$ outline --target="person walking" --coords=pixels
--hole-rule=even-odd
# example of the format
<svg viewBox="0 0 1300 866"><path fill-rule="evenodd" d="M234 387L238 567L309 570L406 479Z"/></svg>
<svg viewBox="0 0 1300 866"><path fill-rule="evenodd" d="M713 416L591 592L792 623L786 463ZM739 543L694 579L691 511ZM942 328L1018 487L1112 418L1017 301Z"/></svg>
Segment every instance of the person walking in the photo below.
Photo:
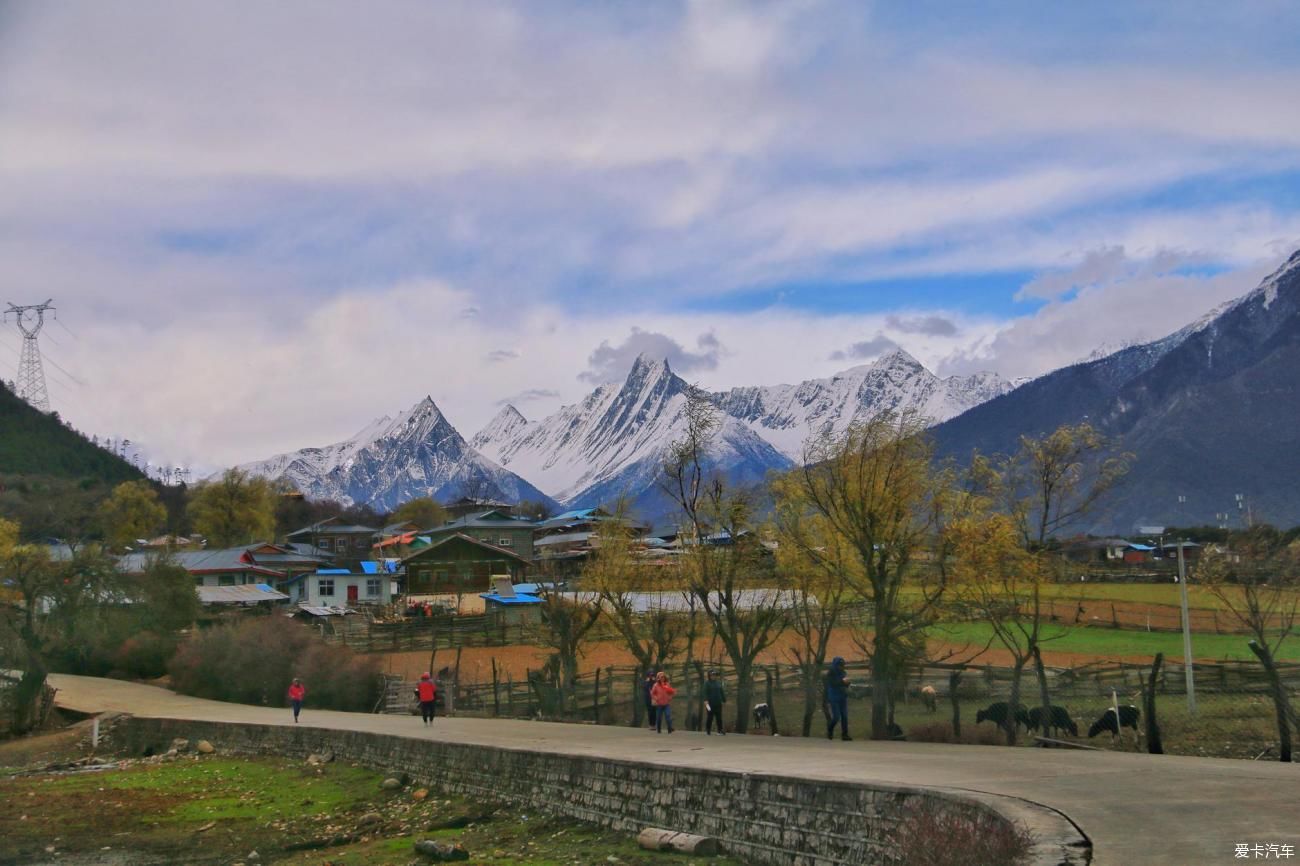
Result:
<svg viewBox="0 0 1300 866"><path fill-rule="evenodd" d="M825 693L830 712L827 735L828 739L833 739L835 729L838 723L841 729L842 741L852 741L848 732L847 707L848 689L849 681L844 667L845 663L843 657L834 657L825 679Z"/></svg>
<svg viewBox="0 0 1300 866"><path fill-rule="evenodd" d="M294 723L298 723L303 700L305 699L305 687L299 678L294 678L288 690L288 696L292 709Z"/></svg>
<svg viewBox="0 0 1300 866"><path fill-rule="evenodd" d="M657 681L655 671L651 670L647 670L645 677L642 683L644 701L648 717L648 726L653 729L656 724L656 709L652 699L652 691Z"/></svg>
<svg viewBox="0 0 1300 866"><path fill-rule="evenodd" d="M677 690L672 687L665 672L661 671L657 674L656 681L651 691L652 702L655 708L656 733L661 733L665 722L669 733L674 733L671 710L671 702Z"/></svg>
<svg viewBox="0 0 1300 866"><path fill-rule="evenodd" d="M424 725L430 725L434 718L434 711L437 688L429 673L423 673L415 691L419 702Z"/></svg>
<svg viewBox="0 0 1300 866"><path fill-rule="evenodd" d="M716 721L719 735L726 735L723 727L722 710L726 700L724 685L718 678L717 670L709 670L704 687L706 718L706 735L711 735L714 721Z"/></svg>

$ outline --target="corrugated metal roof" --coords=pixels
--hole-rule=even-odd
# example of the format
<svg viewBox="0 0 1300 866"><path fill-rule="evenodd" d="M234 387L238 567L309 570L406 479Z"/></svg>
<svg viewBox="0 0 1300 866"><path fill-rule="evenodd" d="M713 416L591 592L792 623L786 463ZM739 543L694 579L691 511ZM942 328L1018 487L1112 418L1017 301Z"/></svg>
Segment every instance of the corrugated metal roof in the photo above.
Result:
<svg viewBox="0 0 1300 866"><path fill-rule="evenodd" d="M288 600L288 596L273 589L265 584L250 584L241 586L195 587L202 604L245 604L262 602Z"/></svg>
<svg viewBox="0 0 1300 866"><path fill-rule="evenodd" d="M526 564L528 560L513 551L506 549L461 533L457 533L445 537L430 545L408 555L401 562L406 562L416 558L426 556L440 547L458 539L473 545L501 553Z"/></svg>
<svg viewBox="0 0 1300 866"><path fill-rule="evenodd" d="M588 541L596 534L592 532L572 532L568 533L561 533L542 537L534 541L534 547L543 547L553 545L569 543L578 543Z"/></svg>
<svg viewBox="0 0 1300 866"><path fill-rule="evenodd" d="M324 606L316 606L305 604L299 604L298 608L300 612L305 612L317 616L340 616L355 612L347 608Z"/></svg>

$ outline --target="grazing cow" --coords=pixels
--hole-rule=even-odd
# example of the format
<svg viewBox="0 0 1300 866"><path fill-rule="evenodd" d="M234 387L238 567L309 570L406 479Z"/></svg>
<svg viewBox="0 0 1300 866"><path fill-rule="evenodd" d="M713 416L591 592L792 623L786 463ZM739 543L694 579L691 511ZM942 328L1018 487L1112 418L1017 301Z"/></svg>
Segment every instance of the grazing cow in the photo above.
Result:
<svg viewBox="0 0 1300 866"><path fill-rule="evenodd" d="M1108 731L1114 736L1118 736L1121 727L1130 727L1137 733L1140 714L1136 706L1119 706L1119 721L1116 725L1115 711L1114 707L1107 708L1103 714L1091 725L1088 735L1090 739L1103 731Z"/></svg>
<svg viewBox="0 0 1300 866"><path fill-rule="evenodd" d="M927 684L920 688L920 696L923 704L929 713L934 713L937 709L937 692L933 686Z"/></svg>
<svg viewBox="0 0 1300 866"><path fill-rule="evenodd" d="M1044 734L1048 733L1049 728L1053 730L1066 730L1073 736L1078 736L1078 727L1065 708L1053 704L1050 708L1050 715L1045 725L1043 707L1037 706L1028 709L1026 730L1035 731L1042 727Z"/></svg>
<svg viewBox="0 0 1300 866"><path fill-rule="evenodd" d="M980 723L987 719L994 722L1000 727L1005 727L1008 721L1009 707L1008 702L996 702L977 712L976 717L976 724ZM1024 705L1018 705L1014 713L1014 718L1016 725L1028 726L1028 715Z"/></svg>
<svg viewBox="0 0 1300 866"><path fill-rule="evenodd" d="M752 715L755 726L764 726L770 724L771 718L771 709L768 703L764 702L755 705L752 710Z"/></svg>

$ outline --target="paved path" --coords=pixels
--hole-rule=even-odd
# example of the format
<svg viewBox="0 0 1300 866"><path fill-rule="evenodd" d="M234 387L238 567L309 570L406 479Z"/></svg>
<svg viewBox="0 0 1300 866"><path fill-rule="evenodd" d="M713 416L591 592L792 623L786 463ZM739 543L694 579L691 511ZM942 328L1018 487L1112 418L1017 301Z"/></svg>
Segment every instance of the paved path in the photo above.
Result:
<svg viewBox="0 0 1300 866"><path fill-rule="evenodd" d="M983 792L1021 798L1054 808L1071 818L1094 843L1094 863L1103 866L1226 864L1243 862L1234 857L1234 843L1295 845L1294 862L1300 866L1300 767L1278 763L1080 751L861 741L847 742L751 736L712 737L680 731L670 737L632 728L469 718L439 719L427 729L414 717L314 711L308 706L301 717L304 724L334 729L364 731L475 744L745 772L774 773L813 779L888 783ZM141 716L266 724L292 724L290 711L195 699L150 686L93 678L51 674L59 706L83 712L117 711Z"/></svg>

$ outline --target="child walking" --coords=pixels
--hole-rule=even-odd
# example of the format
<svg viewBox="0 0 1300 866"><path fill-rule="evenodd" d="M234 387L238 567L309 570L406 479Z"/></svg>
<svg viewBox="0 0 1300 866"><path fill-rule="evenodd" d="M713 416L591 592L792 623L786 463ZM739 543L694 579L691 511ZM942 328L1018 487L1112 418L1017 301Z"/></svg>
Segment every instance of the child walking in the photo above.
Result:
<svg viewBox="0 0 1300 866"><path fill-rule="evenodd" d="M671 710L671 701L677 690L670 685L666 672L661 671L657 674L656 682L651 691L652 701L656 711L656 733L661 733L665 721L670 734L674 732Z"/></svg>
<svg viewBox="0 0 1300 866"><path fill-rule="evenodd" d="M430 674L427 672L422 674L421 678L416 689L416 694L420 705L423 722L427 726L432 723L434 716L434 709L436 697L436 684L432 679Z"/></svg>
<svg viewBox="0 0 1300 866"><path fill-rule="evenodd" d="M305 695L305 688L299 678L294 678L288 690L288 696L292 709L294 723L298 723L300 712Z"/></svg>

